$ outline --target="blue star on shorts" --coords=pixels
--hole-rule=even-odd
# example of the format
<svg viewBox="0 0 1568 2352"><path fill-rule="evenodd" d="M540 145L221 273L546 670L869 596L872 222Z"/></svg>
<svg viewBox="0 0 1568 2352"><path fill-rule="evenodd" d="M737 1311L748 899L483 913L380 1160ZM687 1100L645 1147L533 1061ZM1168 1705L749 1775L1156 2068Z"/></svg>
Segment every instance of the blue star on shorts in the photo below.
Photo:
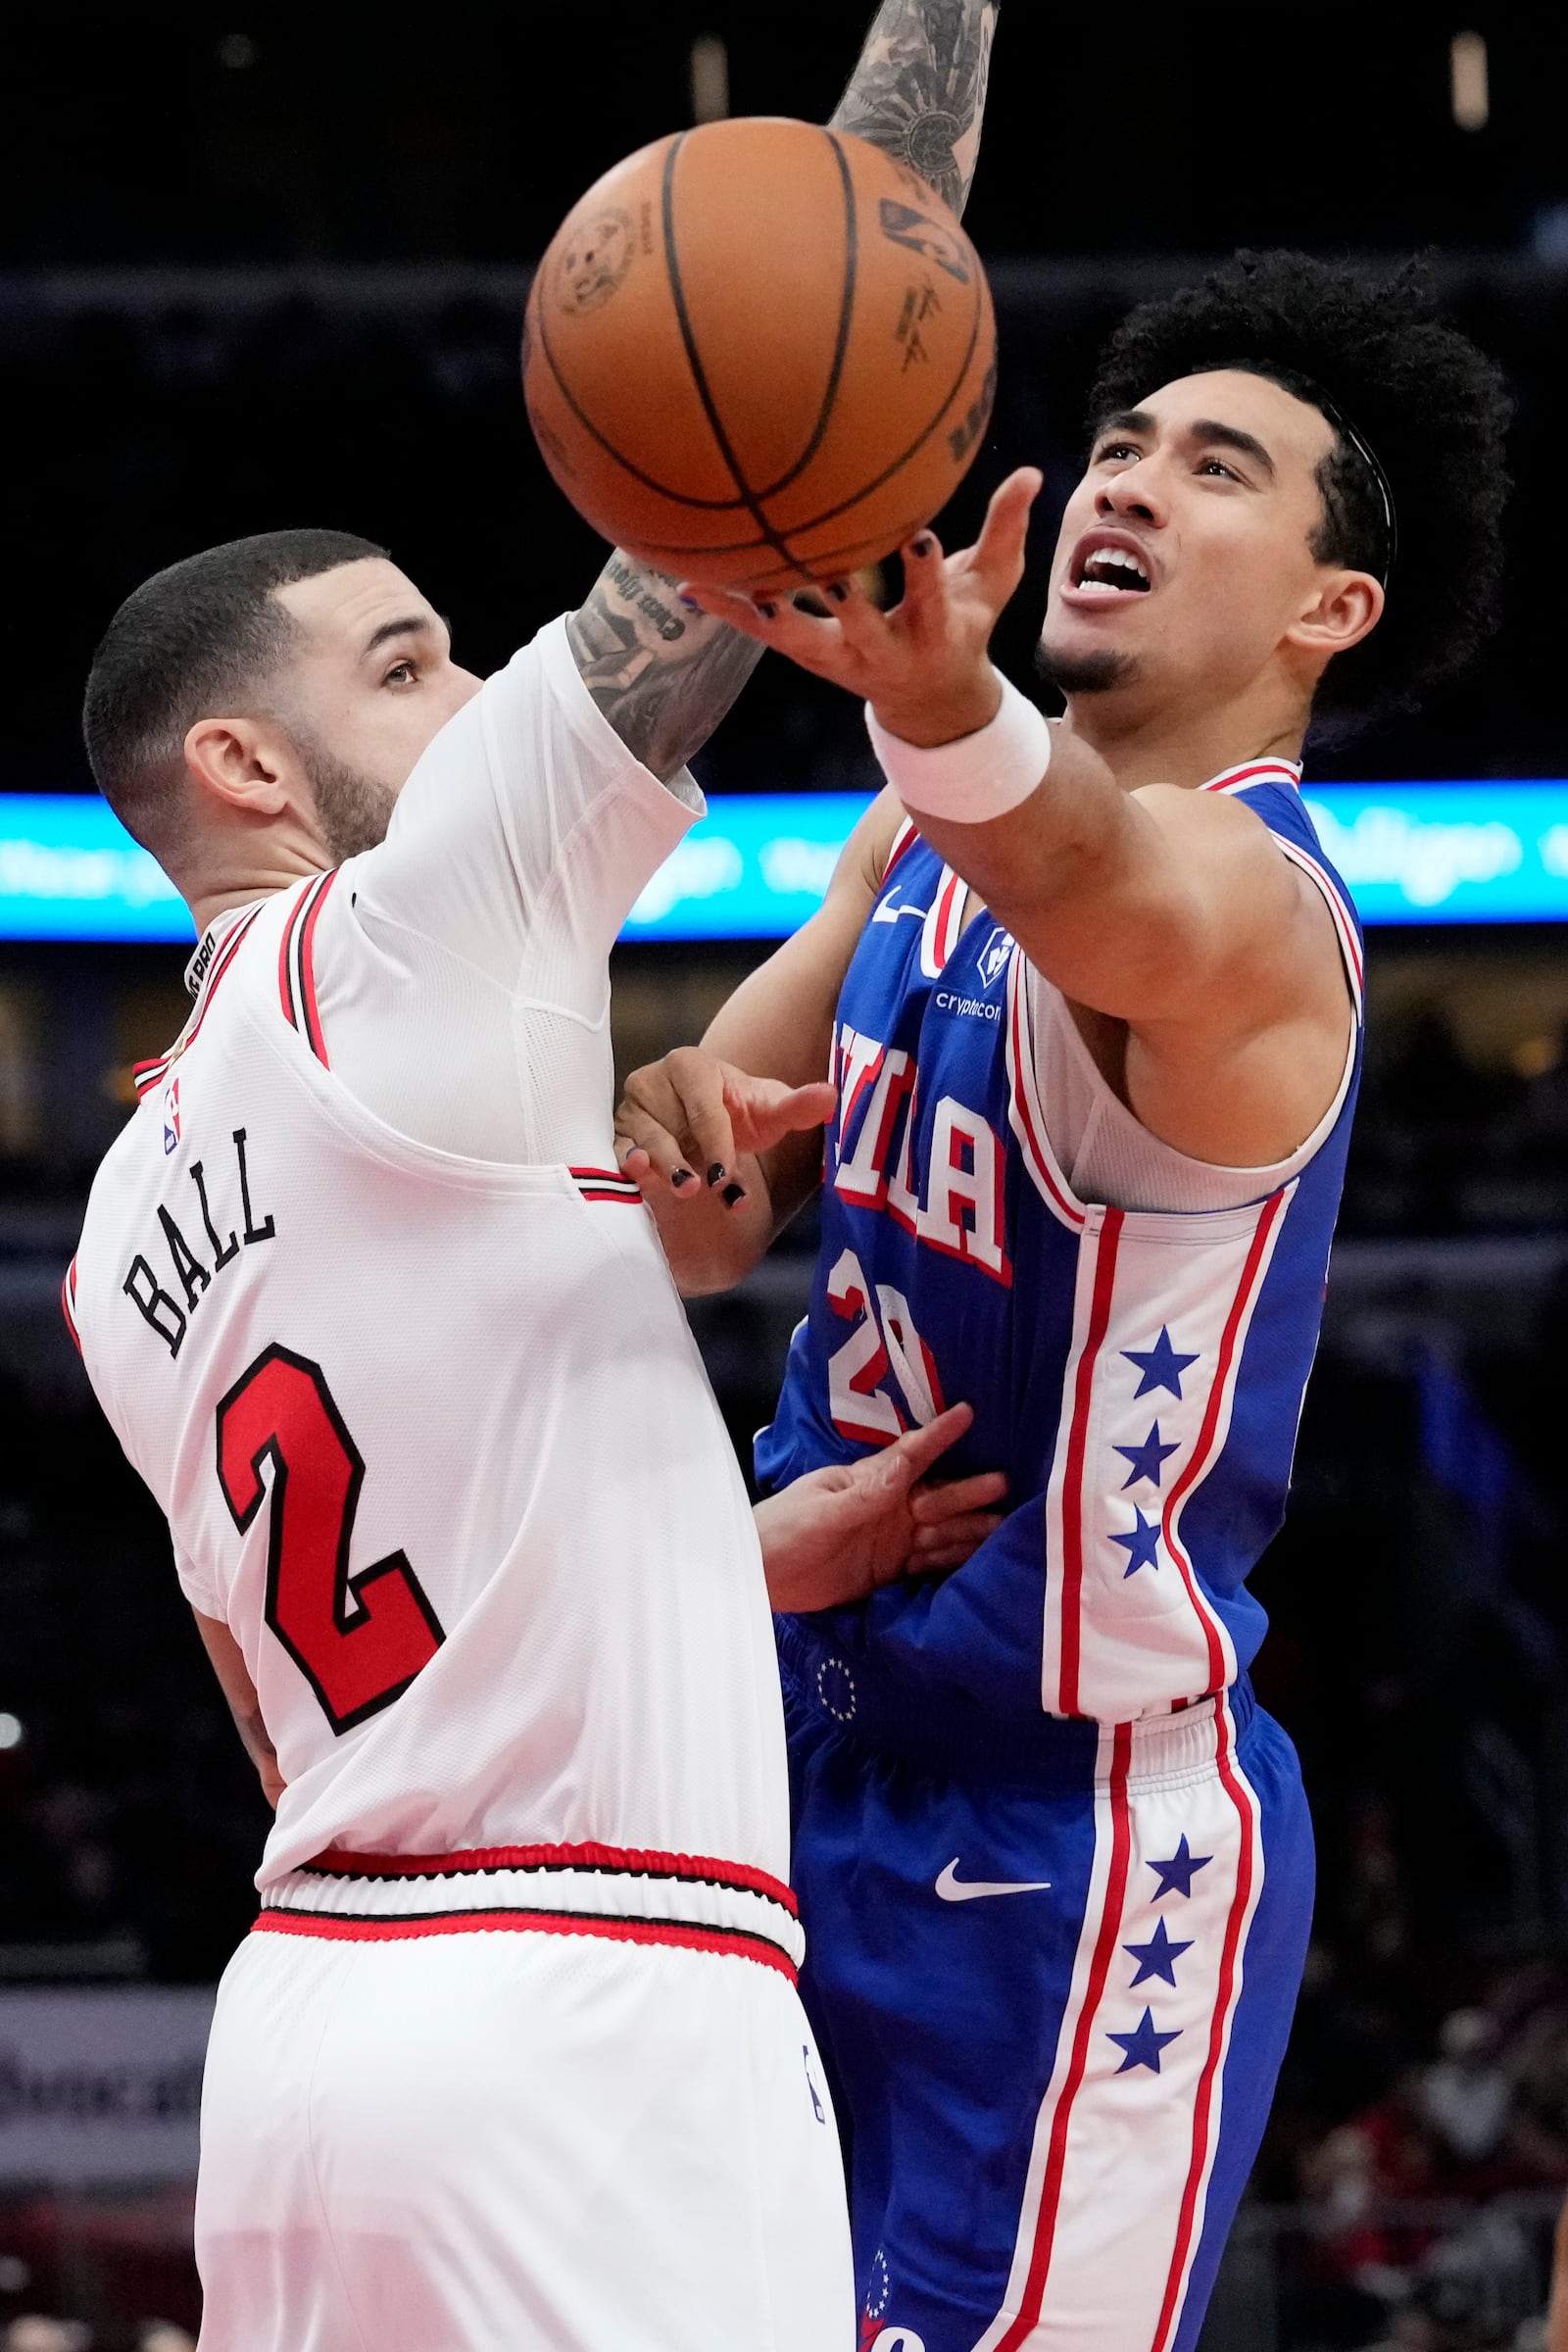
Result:
<svg viewBox="0 0 1568 2352"><path fill-rule="evenodd" d="M1158 1549L1159 1523L1147 1521L1140 1507L1135 1504L1136 1529L1124 1534L1112 1535L1110 1541L1128 1550L1129 1563L1124 1573L1124 1581L1145 1566L1159 1569Z"/></svg>
<svg viewBox="0 0 1568 2352"><path fill-rule="evenodd" d="M1184 1400L1179 1377L1186 1368L1199 1360L1197 1353L1182 1353L1173 1347L1167 1327L1162 1326L1154 1348L1146 1351L1122 1350L1123 1355L1140 1369L1141 1381L1135 1396L1140 1397L1154 1390L1165 1390L1178 1400Z"/></svg>
<svg viewBox="0 0 1568 2352"><path fill-rule="evenodd" d="M1141 1944L1124 1943L1123 1949L1140 1963L1130 1988L1135 1988L1151 1978L1157 1978L1174 1987L1176 1984L1174 1964L1177 1958L1193 1947L1191 1940L1175 1940L1170 1937L1165 1920L1163 1916L1156 1919L1153 1935L1148 1942Z"/></svg>
<svg viewBox="0 0 1568 2352"><path fill-rule="evenodd" d="M1156 1419L1142 1446L1115 1445L1112 1448L1126 1458L1132 1466L1122 1491L1143 1479L1158 1488L1162 1482L1163 1460L1180 1448L1177 1443L1161 1444L1159 1425Z"/></svg>
<svg viewBox="0 0 1568 2352"><path fill-rule="evenodd" d="M1160 1876L1161 1883L1152 1900L1157 1901L1173 1890L1188 1899L1192 1893L1192 1879L1199 1870L1207 1867L1212 1857L1195 1857L1191 1856L1188 1837L1184 1834L1180 1839L1176 1854L1164 1860L1149 1859L1147 1865Z"/></svg>
<svg viewBox="0 0 1568 2352"><path fill-rule="evenodd" d="M1160 2054L1164 2047L1179 2037L1181 2029L1161 2034L1154 2029L1151 2009L1146 2007L1140 2024L1133 2033L1111 2033L1106 2035L1124 2049L1125 2055L1120 2067L1115 2071L1119 2074L1144 2066L1157 2075L1161 2072Z"/></svg>

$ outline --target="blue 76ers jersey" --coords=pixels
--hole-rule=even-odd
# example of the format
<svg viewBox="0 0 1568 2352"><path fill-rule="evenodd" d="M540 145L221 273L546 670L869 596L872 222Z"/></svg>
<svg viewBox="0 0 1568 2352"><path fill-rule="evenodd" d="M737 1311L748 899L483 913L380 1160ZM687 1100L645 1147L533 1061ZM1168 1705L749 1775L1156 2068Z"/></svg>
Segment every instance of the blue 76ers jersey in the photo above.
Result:
<svg viewBox="0 0 1568 2352"><path fill-rule="evenodd" d="M795 1334L776 1418L756 1443L759 1480L774 1490L820 1465L853 1459L961 1399L974 1405L974 1427L942 1465L956 1475L1000 1467L1009 1478L1008 1517L962 1568L947 1577L901 1581L822 1621L838 1649L937 1695L973 1698L990 1719L1033 1713L1127 1722L1228 1688L1258 1649L1266 1618L1244 1582L1282 1520L1300 1408L1315 1347L1360 1063L1361 939L1347 893L1326 863L1288 764L1272 761L1226 772L1203 788L1242 797L1324 893L1339 932L1355 1005L1356 1038L1336 1119L1300 1172L1250 1205L1208 1212L1137 1212L1078 1199L1054 1158L1037 1087L1022 954L1004 931L984 916L962 931L965 885L908 826L902 834L842 989L834 1044L839 1109L828 1132L819 1253L808 1317Z"/></svg>

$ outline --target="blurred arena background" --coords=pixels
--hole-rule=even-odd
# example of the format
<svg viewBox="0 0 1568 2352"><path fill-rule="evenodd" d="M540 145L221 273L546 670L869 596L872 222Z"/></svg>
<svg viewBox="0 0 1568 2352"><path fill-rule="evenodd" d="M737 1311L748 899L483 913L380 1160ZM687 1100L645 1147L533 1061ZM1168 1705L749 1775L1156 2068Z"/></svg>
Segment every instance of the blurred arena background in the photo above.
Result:
<svg viewBox="0 0 1568 2352"><path fill-rule="evenodd" d="M1003 362L994 435L945 531L955 544L1004 468L1029 459L1048 472L1035 563L1000 653L1025 686L1054 513L1079 462L1079 408L1096 345L1125 306L1239 244L1294 243L1377 264L1427 247L1448 310L1507 369L1517 407L1506 628L1483 668L1385 734L1319 750L1310 783L1376 786L1364 873L1396 916L1370 934L1370 1062L1290 1523L1257 1578L1275 1623L1257 1681L1301 1747L1319 1829L1321 1881L1315 1952L1270 2135L1203 2339L1205 2352L1523 2349L1540 2340L1551 2227L1568 2181L1568 808L1564 667L1563 434L1568 416L1568 156L1560 133L1568 44L1557 11L1358 9L1352 21L1235 10L1059 13L1045 0L1005 0L971 227L995 274ZM697 116L832 109L870 3L600 5L223 18L33 15L8 64L0 266L8 571L0 792L0 2340L19 2352L177 2352L198 2318L188 2245L196 2105L211 1986L249 1921L264 1809L169 1568L164 1526L95 1412L56 1305L94 1163L128 1105L128 1066L178 1031L186 944L77 934L114 923L82 906L48 918L50 826L11 798L88 792L75 718L90 647L120 597L164 562L243 531L319 521L381 539L453 618L460 659L485 669L588 587L602 552L548 483L522 418L515 343L529 269L569 199L617 155ZM770 662L698 766L718 796L869 791L873 775L855 710ZM623 1066L693 1037L766 938L673 937L665 906L618 954L615 1035ZM804 1229L737 1295L692 1315L737 1443L767 1415L809 1257ZM1462 784L1440 840L1398 787ZM1542 880L1524 917L1492 886L1524 862Z"/></svg>

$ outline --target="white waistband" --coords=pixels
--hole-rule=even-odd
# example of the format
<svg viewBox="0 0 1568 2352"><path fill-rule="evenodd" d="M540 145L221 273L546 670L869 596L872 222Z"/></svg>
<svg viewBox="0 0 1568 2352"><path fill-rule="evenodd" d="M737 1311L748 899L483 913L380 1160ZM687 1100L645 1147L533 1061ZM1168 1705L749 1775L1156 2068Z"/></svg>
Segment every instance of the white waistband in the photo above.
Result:
<svg viewBox="0 0 1568 2352"><path fill-rule="evenodd" d="M614 1849L558 1847L423 1857L355 1856L340 1868L334 1855L280 1875L262 1888L264 1910L354 1920L437 1919L468 1914L538 1913L572 1918L651 1922L764 1939L799 1967L806 1945L789 1889L760 1872L683 1855L616 1854Z"/></svg>
<svg viewBox="0 0 1568 2352"><path fill-rule="evenodd" d="M1211 1778L1222 1754L1231 1755L1253 1711L1250 1692L1245 1710L1238 1710L1234 1691L1197 1701L1172 1713L1142 1717L1123 1727L1104 1725L1101 1732L1101 1772L1110 1770L1119 1737L1126 1740L1126 1779L1131 1787L1168 1786Z"/></svg>

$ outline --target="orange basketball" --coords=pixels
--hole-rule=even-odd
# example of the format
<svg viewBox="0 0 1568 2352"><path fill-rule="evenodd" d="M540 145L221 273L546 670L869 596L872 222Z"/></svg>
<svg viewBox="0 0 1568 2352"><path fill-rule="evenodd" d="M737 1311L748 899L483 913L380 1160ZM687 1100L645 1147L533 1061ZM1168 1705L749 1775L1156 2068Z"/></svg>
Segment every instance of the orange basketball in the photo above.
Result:
<svg viewBox="0 0 1568 2352"><path fill-rule="evenodd" d="M727 120L666 138L632 155L598 181L569 213L534 275L525 318L522 374L529 416L549 470L574 507L605 536L664 572L711 584L777 589L837 575L884 557L942 508L975 457L989 419L995 384L995 325L987 279L957 220L922 179L859 137L785 119Z"/></svg>

